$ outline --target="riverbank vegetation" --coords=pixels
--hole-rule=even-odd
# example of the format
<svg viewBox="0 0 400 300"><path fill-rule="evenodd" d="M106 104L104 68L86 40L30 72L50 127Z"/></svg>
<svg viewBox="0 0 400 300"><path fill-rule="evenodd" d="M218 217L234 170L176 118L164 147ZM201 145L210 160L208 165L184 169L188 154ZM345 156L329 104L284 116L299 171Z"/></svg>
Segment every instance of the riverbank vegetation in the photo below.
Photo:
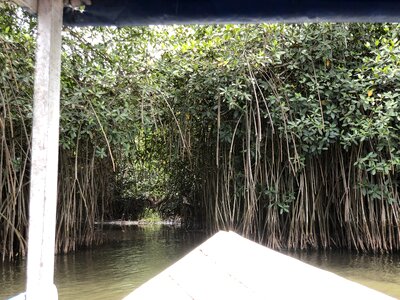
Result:
<svg viewBox="0 0 400 300"><path fill-rule="evenodd" d="M274 248L305 249L347 248L362 251L391 251L400 249L400 216L398 178L400 159L400 107L400 26L396 24L324 24L287 25L259 24L248 25L105 28L64 28L63 35L59 184L56 247L58 253L101 242L96 235L95 222L114 219L137 220L147 211L157 210L164 218L179 216L185 226L206 228L210 231L221 229L234 230ZM25 255L28 218L30 149L35 35L35 20L10 7L2 6L0 10L0 112L1 145L0 152L0 250L3 260Z"/></svg>

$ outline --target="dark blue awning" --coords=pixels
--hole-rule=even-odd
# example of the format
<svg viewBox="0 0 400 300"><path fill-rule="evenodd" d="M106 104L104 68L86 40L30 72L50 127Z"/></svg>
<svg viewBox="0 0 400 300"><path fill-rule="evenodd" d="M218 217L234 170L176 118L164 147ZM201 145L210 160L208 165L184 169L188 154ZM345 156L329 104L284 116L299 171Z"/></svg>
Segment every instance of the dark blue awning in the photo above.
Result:
<svg viewBox="0 0 400 300"><path fill-rule="evenodd" d="M92 5L86 7L84 12L65 8L64 15L64 24L73 26L102 25L113 25L117 26L132 25L167 24L242 23L265 22L347 21L370 22L400 22L400 0L286 0L92 0Z"/></svg>

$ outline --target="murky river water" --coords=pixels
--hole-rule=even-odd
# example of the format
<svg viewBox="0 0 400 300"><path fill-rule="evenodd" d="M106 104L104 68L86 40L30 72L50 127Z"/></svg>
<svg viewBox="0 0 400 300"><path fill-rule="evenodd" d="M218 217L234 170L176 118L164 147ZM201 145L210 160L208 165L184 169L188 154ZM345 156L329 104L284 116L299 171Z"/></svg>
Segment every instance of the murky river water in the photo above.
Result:
<svg viewBox="0 0 400 300"><path fill-rule="evenodd" d="M153 227L142 227L133 226L124 228L116 227L106 233L113 240L108 244L89 250L81 250L74 254L56 256L55 282L58 288L60 300L99 299L120 299L177 260L207 238L202 232L186 231L182 229L165 226ZM318 267L329 270L350 279L384 292L400 299L400 255L381 255L375 256L350 254L346 252L307 253L303 252L298 252L289 254ZM25 278L25 260L18 263L8 264L0 264L0 299L6 299L23 291Z"/></svg>

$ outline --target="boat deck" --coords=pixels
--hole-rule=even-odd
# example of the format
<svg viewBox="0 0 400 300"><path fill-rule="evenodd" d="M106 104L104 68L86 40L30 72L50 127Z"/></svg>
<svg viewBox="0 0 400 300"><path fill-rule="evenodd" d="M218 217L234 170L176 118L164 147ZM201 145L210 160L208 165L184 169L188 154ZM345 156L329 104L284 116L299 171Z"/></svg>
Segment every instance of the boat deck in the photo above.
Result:
<svg viewBox="0 0 400 300"><path fill-rule="evenodd" d="M198 300L225 299L359 299L367 300L394 299L386 295L328 272L309 265L260 245L231 232L220 231L180 260L140 287L127 296L124 300L159 299L170 299L179 300L194 299Z"/></svg>

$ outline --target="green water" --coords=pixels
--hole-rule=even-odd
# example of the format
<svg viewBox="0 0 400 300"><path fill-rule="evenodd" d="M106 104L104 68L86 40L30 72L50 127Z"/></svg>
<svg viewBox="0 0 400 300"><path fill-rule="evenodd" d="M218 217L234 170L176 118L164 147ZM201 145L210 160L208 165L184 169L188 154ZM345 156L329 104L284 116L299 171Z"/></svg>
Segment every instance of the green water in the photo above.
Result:
<svg viewBox="0 0 400 300"><path fill-rule="evenodd" d="M105 236L112 240L107 244L96 247L91 250L81 250L73 254L56 256L55 280L59 293L59 300L100 299L121 299L137 287L180 258L206 239L204 233L197 231L186 231L182 229L167 226L149 227L132 226L123 228L117 226L106 231ZM359 255L346 252L296 252L289 255L321 268L332 271L340 275L386 293L400 299L400 255ZM25 278L25 260L14 264L0 263L0 299L6 299L23 291Z"/></svg>
<svg viewBox="0 0 400 300"><path fill-rule="evenodd" d="M396 298L400 299L400 253L392 254L381 254L377 255L350 253L347 251L328 251L326 252L299 252L289 253L289 255L317 267L331 272L379 291Z"/></svg>
<svg viewBox="0 0 400 300"><path fill-rule="evenodd" d="M144 227L132 226L123 228L116 226L105 232L106 237L111 241L106 244L89 250L81 250L72 254L56 256L55 265L55 282L58 289L60 300L99 299L121 299L143 283L154 276L184 255L206 239L204 233L197 231L189 231L169 226L150 226ZM23 291L25 283L25 260L16 264L0 264L0 299L6 299Z"/></svg>

